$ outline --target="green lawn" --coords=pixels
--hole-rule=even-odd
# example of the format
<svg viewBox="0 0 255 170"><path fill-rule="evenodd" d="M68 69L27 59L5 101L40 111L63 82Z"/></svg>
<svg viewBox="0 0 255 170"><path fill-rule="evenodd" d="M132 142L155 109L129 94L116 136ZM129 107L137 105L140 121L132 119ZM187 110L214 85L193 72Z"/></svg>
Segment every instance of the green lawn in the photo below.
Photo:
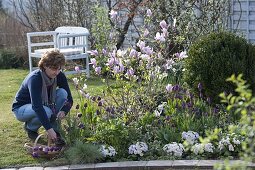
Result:
<svg viewBox="0 0 255 170"><path fill-rule="evenodd" d="M0 168L10 167L14 167L26 165L33 165L38 164L43 165L47 162L47 164L63 164L67 163L62 160L47 161L42 159L35 159L26 153L23 147L24 143L29 141L23 129L23 123L16 120L11 110L11 105L14 97L24 77L28 74L28 70L12 69L6 70L0 70L1 83L0 84L0 118ZM89 92L92 94L97 94L103 88L103 84L99 79L95 78L90 78L87 82ZM69 82L74 99L74 106L70 112L74 112L75 105L78 103L78 96L76 91L71 81ZM69 80L73 76L68 76Z"/></svg>

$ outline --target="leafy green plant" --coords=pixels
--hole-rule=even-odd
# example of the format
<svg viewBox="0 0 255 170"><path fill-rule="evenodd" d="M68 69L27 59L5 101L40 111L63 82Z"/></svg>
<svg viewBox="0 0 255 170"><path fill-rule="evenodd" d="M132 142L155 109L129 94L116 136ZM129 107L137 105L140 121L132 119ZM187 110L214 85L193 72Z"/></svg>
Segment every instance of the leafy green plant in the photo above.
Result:
<svg viewBox="0 0 255 170"><path fill-rule="evenodd" d="M240 121L237 125L233 125L229 127L230 134L231 133L235 133L240 134L244 137L244 141L242 142L242 146L243 152L240 153L243 158L248 160L250 161L254 161L255 159L255 136L254 138L255 132L255 108L254 110L255 102L255 98L252 94L252 92L249 88L249 86L245 80L243 80L243 78L241 74L237 76L233 75L229 78L226 80L232 82L238 87L234 91L238 94L236 95L230 94L226 96L223 92L220 96L222 97L222 102L224 102L228 104L227 109L228 111L233 110L234 110L234 114L239 114L240 116Z"/></svg>
<svg viewBox="0 0 255 170"><path fill-rule="evenodd" d="M99 146L98 146L94 144L88 143L84 143L81 141L76 141L72 146L65 151L65 156L70 162L70 163L74 164L78 164L93 163L97 162L101 159L104 158L99 150Z"/></svg>

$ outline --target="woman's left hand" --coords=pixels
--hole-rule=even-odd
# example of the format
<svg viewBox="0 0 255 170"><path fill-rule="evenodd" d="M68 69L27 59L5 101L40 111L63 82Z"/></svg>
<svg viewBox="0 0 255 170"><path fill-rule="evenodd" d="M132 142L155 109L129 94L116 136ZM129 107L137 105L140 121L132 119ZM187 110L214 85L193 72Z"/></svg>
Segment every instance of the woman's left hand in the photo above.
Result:
<svg viewBox="0 0 255 170"><path fill-rule="evenodd" d="M64 118L65 116L65 112L63 111L59 111L57 115L57 119L61 119L60 120Z"/></svg>

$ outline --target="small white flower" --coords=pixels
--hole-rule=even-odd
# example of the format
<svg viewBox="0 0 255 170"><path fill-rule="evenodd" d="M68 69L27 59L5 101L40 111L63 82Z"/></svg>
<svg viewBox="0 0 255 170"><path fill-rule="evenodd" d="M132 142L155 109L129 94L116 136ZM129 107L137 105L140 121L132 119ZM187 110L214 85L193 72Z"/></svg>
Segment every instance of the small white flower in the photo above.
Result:
<svg viewBox="0 0 255 170"><path fill-rule="evenodd" d="M204 152L204 148L203 144L200 144L196 143L192 148L193 152L197 155L203 153Z"/></svg>
<svg viewBox="0 0 255 170"><path fill-rule="evenodd" d="M207 152L213 153L213 151L214 147L212 143L207 143L206 145L205 143L204 150Z"/></svg>
<svg viewBox="0 0 255 170"><path fill-rule="evenodd" d="M86 90L87 89L87 85L88 84L84 83L83 88L83 90Z"/></svg>
<svg viewBox="0 0 255 170"><path fill-rule="evenodd" d="M79 79L77 78L73 78L73 81L75 85L78 85L79 81Z"/></svg>
<svg viewBox="0 0 255 170"><path fill-rule="evenodd" d="M163 150L169 154L177 157L181 157L184 151L184 148L182 144L174 142L173 142L169 144L166 144L163 148Z"/></svg>
<svg viewBox="0 0 255 170"><path fill-rule="evenodd" d="M241 142L237 139L235 137L233 138L233 142L235 145L239 145Z"/></svg>
<svg viewBox="0 0 255 170"><path fill-rule="evenodd" d="M189 145L192 145L197 142L198 137L199 139L199 134L197 132L189 131L187 132L183 132L182 135L182 139L188 142Z"/></svg>
<svg viewBox="0 0 255 170"><path fill-rule="evenodd" d="M228 145L229 152L230 151L234 151L234 148L232 144Z"/></svg>
<svg viewBox="0 0 255 170"><path fill-rule="evenodd" d="M101 152L104 157L108 157L106 156L112 157L116 155L117 153L115 149L111 146L107 147L104 145L102 145L100 149Z"/></svg>
<svg viewBox="0 0 255 170"><path fill-rule="evenodd" d="M139 155L142 156L145 154L143 153L148 151L148 147L146 143L142 142L138 142L134 145L135 144L131 145L130 144L129 150L129 154Z"/></svg>

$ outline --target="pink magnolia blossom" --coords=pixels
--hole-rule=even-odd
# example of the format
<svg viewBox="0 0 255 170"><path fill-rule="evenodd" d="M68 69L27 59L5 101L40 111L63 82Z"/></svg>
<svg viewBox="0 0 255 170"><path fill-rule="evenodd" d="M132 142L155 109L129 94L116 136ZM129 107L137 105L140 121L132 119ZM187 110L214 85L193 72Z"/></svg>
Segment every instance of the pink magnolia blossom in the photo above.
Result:
<svg viewBox="0 0 255 170"><path fill-rule="evenodd" d="M168 30L165 28L163 28L162 31L164 33L162 33L164 37L167 37L168 35Z"/></svg>
<svg viewBox="0 0 255 170"><path fill-rule="evenodd" d="M150 34L149 33L149 32L147 28L144 30L143 36L145 37Z"/></svg>
<svg viewBox="0 0 255 170"><path fill-rule="evenodd" d="M136 57L138 53L135 49L131 49L130 52L129 57Z"/></svg>
<svg viewBox="0 0 255 170"><path fill-rule="evenodd" d="M145 42L140 40L139 40L137 44L137 46L141 49L145 47Z"/></svg>
<svg viewBox="0 0 255 170"><path fill-rule="evenodd" d="M91 64L92 64L94 68L96 65L97 67L97 62L95 58L91 58L90 62L91 61L90 65Z"/></svg>
<svg viewBox="0 0 255 170"><path fill-rule="evenodd" d="M133 68L131 68L127 70L127 75L129 76L133 76L134 75L134 71Z"/></svg>
<svg viewBox="0 0 255 170"><path fill-rule="evenodd" d="M87 51L90 55L94 56L98 56L98 51L96 50L90 50L92 51Z"/></svg>
<svg viewBox="0 0 255 170"><path fill-rule="evenodd" d="M95 67L95 70L96 74L100 74L101 72L101 67Z"/></svg>
<svg viewBox="0 0 255 170"><path fill-rule="evenodd" d="M151 17L152 15L152 11L149 9L147 9L146 13L148 17Z"/></svg>
<svg viewBox="0 0 255 170"><path fill-rule="evenodd" d="M168 26L165 20L163 20L160 22L160 26L163 30L163 28L167 29L168 27Z"/></svg>
<svg viewBox="0 0 255 170"><path fill-rule="evenodd" d="M160 32L157 32L155 38L155 40L163 42L165 41L165 39L164 35L159 33Z"/></svg>
<svg viewBox="0 0 255 170"><path fill-rule="evenodd" d="M147 53L145 54L150 55L153 53L153 49L148 46L144 47L141 49L143 53Z"/></svg>

